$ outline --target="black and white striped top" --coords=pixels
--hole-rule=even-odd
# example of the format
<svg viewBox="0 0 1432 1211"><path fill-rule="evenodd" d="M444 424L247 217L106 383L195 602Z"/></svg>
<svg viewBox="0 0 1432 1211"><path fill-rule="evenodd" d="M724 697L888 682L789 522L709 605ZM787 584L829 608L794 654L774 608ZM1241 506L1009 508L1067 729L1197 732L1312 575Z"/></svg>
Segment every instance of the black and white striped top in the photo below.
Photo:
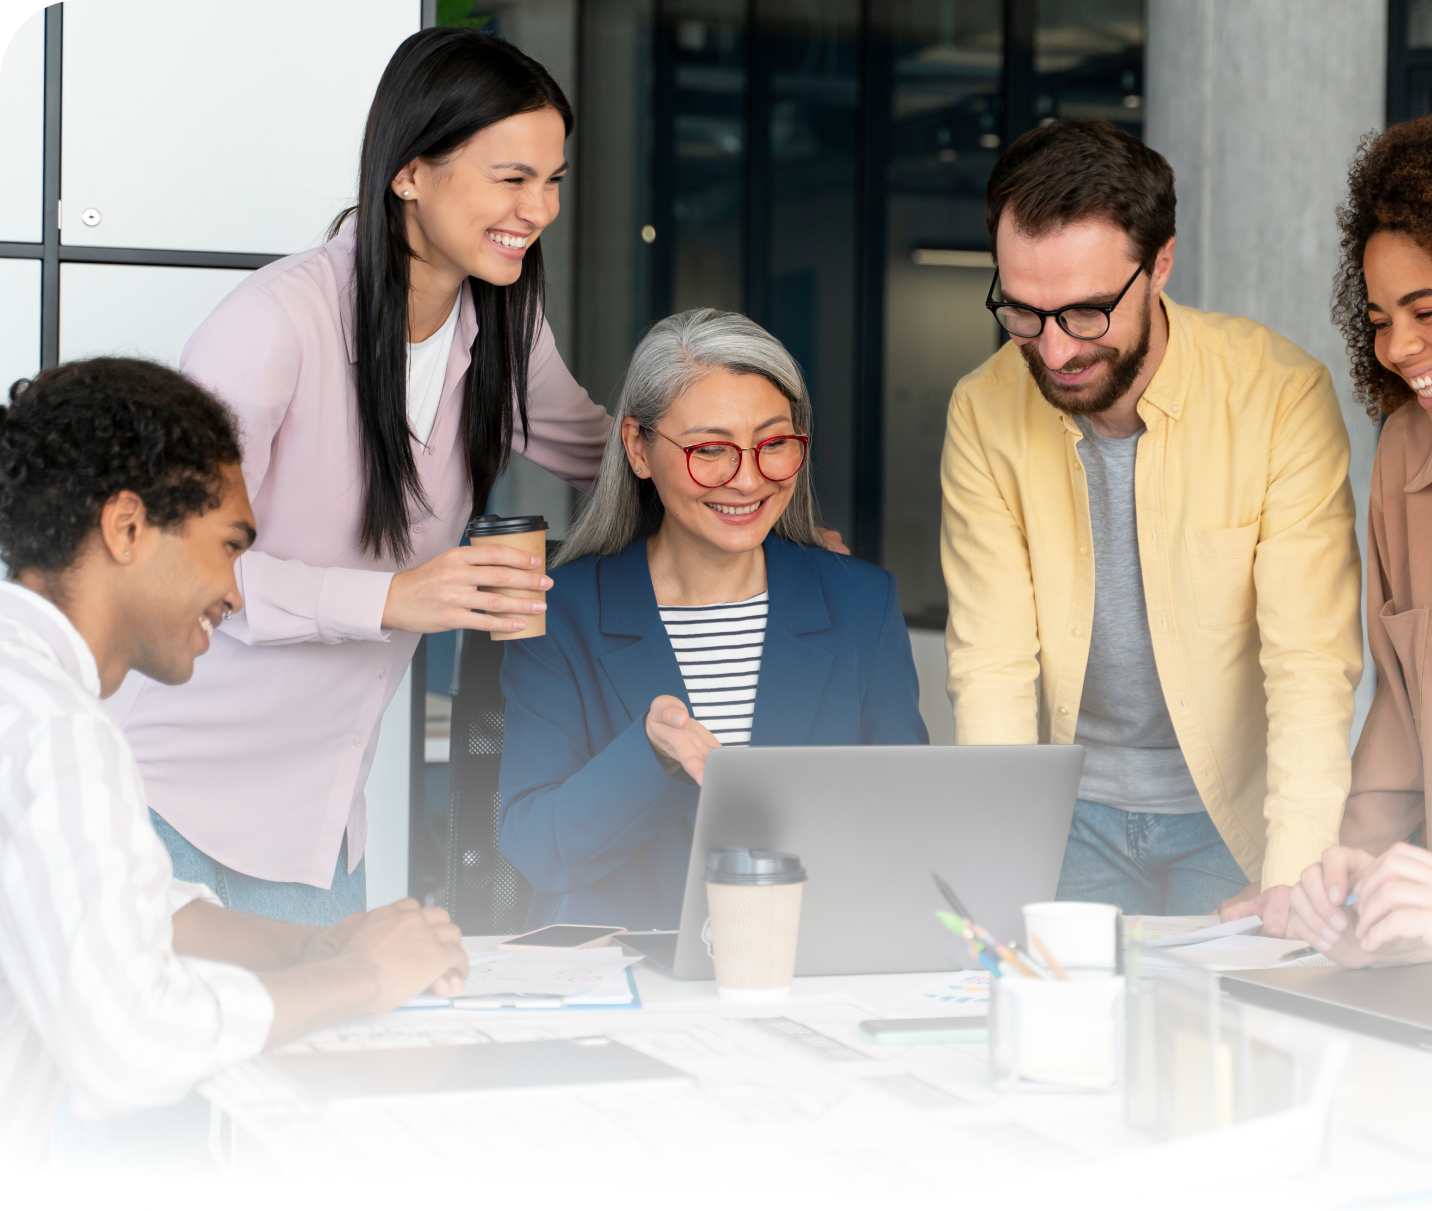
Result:
<svg viewBox="0 0 1432 1211"><path fill-rule="evenodd" d="M694 607L658 606L660 615L677 658L694 715L723 746L747 746L750 742L754 707L768 611L768 594L764 592L743 601Z"/></svg>

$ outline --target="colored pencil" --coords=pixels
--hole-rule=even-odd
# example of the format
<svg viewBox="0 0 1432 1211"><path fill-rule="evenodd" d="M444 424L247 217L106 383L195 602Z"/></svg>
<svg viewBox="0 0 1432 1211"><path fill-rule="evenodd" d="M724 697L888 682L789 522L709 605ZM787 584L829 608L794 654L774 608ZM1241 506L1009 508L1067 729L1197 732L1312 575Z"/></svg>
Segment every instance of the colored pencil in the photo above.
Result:
<svg viewBox="0 0 1432 1211"><path fill-rule="evenodd" d="M1031 933L1030 940L1059 980L1068 980L1066 972L1039 936Z"/></svg>

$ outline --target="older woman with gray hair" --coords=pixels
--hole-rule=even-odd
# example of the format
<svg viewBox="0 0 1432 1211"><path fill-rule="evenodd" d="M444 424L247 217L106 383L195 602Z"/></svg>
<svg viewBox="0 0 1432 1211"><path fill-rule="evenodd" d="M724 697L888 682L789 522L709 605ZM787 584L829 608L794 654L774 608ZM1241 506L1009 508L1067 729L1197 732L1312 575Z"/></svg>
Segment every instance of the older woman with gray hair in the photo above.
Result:
<svg viewBox="0 0 1432 1211"><path fill-rule="evenodd" d="M507 703L501 780L500 850L535 887L527 928L563 921L674 929L678 923L705 754L720 745L924 744L928 738L918 710L918 683L893 577L881 568L825 550L810 483L811 404L799 368L781 343L743 315L701 309L656 323L632 356L592 502L566 542L548 601L546 635L510 644L501 676Z"/></svg>

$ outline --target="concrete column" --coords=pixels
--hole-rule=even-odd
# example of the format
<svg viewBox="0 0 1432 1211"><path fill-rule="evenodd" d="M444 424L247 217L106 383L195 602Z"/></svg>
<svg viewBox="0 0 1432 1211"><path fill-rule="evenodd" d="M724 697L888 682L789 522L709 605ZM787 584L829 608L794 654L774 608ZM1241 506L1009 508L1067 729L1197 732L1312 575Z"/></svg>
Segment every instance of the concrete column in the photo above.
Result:
<svg viewBox="0 0 1432 1211"><path fill-rule="evenodd" d="M1200 308L1248 316L1272 327L1322 361L1332 373L1352 442L1351 475L1363 543L1376 429L1353 400L1342 338L1330 320L1329 305L1339 243L1334 211L1344 196L1347 167L1362 136L1384 125L1387 6L1385 0L1148 0L1146 139L1176 170L1179 203L1177 258L1168 293L1176 300ZM1374 683L1370 657L1358 697L1355 736L1370 703Z"/></svg>

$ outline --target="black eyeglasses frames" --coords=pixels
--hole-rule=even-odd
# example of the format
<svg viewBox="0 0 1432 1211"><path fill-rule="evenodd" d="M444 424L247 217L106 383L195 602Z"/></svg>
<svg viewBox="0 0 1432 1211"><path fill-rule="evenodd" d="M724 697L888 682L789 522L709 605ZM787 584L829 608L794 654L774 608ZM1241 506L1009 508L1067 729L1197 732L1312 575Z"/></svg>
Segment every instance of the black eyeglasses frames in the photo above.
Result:
<svg viewBox="0 0 1432 1211"><path fill-rule="evenodd" d="M1096 340L1107 334L1111 325L1111 316L1134 283L1145 270L1141 265L1112 302L1106 305L1075 304L1048 311L995 300L994 293L999 281L998 268L992 280L985 304L1003 328L1012 335L1025 339L1037 337L1041 334L1046 320L1052 317L1068 335L1078 340Z"/></svg>

